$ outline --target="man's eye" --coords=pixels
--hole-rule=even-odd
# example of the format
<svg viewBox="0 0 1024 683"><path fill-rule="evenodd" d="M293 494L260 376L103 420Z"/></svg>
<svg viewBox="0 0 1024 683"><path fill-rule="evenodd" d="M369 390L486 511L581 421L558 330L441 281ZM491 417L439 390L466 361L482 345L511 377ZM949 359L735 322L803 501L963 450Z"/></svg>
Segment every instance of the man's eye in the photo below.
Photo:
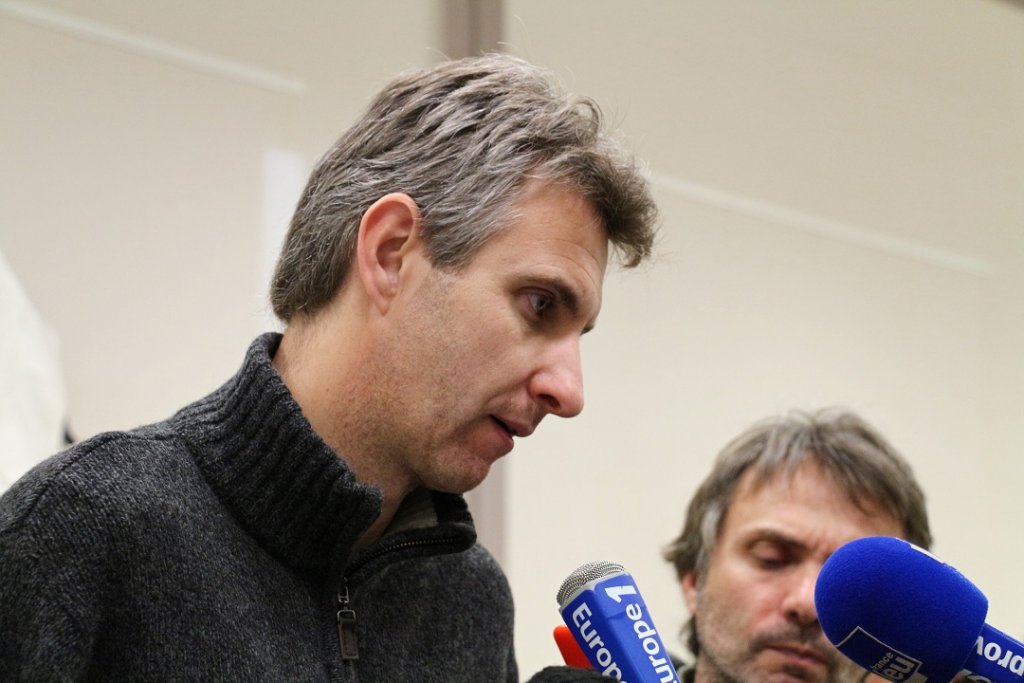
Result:
<svg viewBox="0 0 1024 683"><path fill-rule="evenodd" d="M532 292L527 294L528 299L531 307L536 314L541 314L551 306L554 300L551 297L539 292Z"/></svg>
<svg viewBox="0 0 1024 683"><path fill-rule="evenodd" d="M751 548L750 555L753 561L759 566L766 569L778 568L784 566L789 559L786 552L775 545L760 543Z"/></svg>
<svg viewBox="0 0 1024 683"><path fill-rule="evenodd" d="M755 556L756 563L763 568L776 568L784 566L785 562L783 558L776 556Z"/></svg>

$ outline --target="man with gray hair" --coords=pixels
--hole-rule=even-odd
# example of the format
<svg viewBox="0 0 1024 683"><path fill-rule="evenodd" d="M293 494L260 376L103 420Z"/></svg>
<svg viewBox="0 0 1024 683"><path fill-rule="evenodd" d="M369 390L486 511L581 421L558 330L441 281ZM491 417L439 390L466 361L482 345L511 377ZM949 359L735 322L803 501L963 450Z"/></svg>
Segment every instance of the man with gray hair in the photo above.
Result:
<svg viewBox="0 0 1024 683"><path fill-rule="evenodd" d="M579 339L595 325L610 248L631 268L651 252L656 211L645 179L603 131L597 105L561 92L546 73L513 57L490 56L442 63L391 82L316 166L296 209L273 280L270 301L287 328L254 341L238 373L221 388L160 423L127 432L101 434L51 458L16 483L0 500L0 679L443 681L516 681L510 593L505 576L479 544L462 494L482 482L491 465L549 414L573 418L583 407Z"/></svg>
<svg viewBox="0 0 1024 683"><path fill-rule="evenodd" d="M682 531L664 554L675 567L691 617L683 632L696 661L678 672L685 683L763 683L784 679L825 683L861 680L867 673L848 660L826 640L818 622L814 602L814 585L823 563L838 547L857 538L874 535L898 536L926 549L932 544L923 493L906 461L865 421L849 411L830 409L811 414L794 412L756 424L726 445L689 505Z"/></svg>

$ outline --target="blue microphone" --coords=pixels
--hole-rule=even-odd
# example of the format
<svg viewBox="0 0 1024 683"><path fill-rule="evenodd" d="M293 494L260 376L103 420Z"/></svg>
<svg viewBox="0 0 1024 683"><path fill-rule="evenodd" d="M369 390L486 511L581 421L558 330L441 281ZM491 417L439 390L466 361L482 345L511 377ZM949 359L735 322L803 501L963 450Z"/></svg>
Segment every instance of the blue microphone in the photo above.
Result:
<svg viewBox="0 0 1024 683"><path fill-rule="evenodd" d="M606 676L630 683L679 683L679 679L661 639L653 625L648 609L631 575L619 564L608 562L593 562L582 565L566 578L557 594L561 615L576 641L596 670Z"/></svg>
<svg viewBox="0 0 1024 683"><path fill-rule="evenodd" d="M815 606L823 632L838 650L862 667L894 683L947 683L961 674L978 683L1022 683L1024 679L1024 645L985 623L989 602L983 593L959 572L922 549L902 539L878 536L857 539L839 548L822 566L815 588Z"/></svg>

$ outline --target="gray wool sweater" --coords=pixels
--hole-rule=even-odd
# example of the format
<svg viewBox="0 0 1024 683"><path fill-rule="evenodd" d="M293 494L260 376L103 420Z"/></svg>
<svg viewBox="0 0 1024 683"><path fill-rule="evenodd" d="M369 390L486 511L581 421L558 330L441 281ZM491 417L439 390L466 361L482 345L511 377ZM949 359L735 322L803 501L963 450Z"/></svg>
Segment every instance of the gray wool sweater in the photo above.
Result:
<svg viewBox="0 0 1024 683"><path fill-rule="evenodd" d="M241 370L221 388L163 422L130 431L98 435L42 463L0 498L0 680L265 681L456 682L517 680L512 643L512 602L507 580L492 558L476 541L471 518L462 497L425 491L410 496L384 538L358 553L353 545L380 512L380 490L358 483L345 463L314 433L270 362L281 337L268 333L252 343Z"/></svg>

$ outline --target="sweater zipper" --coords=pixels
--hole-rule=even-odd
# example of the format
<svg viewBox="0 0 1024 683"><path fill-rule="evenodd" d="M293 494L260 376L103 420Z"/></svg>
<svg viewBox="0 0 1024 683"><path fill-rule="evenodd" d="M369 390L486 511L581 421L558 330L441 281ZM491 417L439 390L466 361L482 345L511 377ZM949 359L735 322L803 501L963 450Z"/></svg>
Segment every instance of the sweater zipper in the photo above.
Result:
<svg viewBox="0 0 1024 683"><path fill-rule="evenodd" d="M338 606L337 619L339 642L342 660L358 660L358 646L357 633L355 627L356 613L350 606L350 599L347 579L343 577L342 584L337 595Z"/></svg>
<svg viewBox="0 0 1024 683"><path fill-rule="evenodd" d="M348 570L342 577L341 582L337 595L338 608L336 616L341 657L345 661L353 661L359 658L357 633L356 628L356 612L351 606L351 599L348 582L348 577L370 561L390 552L417 546L442 545L461 540L455 537L450 538L428 539L409 541L382 548L375 552L366 556L356 565Z"/></svg>

